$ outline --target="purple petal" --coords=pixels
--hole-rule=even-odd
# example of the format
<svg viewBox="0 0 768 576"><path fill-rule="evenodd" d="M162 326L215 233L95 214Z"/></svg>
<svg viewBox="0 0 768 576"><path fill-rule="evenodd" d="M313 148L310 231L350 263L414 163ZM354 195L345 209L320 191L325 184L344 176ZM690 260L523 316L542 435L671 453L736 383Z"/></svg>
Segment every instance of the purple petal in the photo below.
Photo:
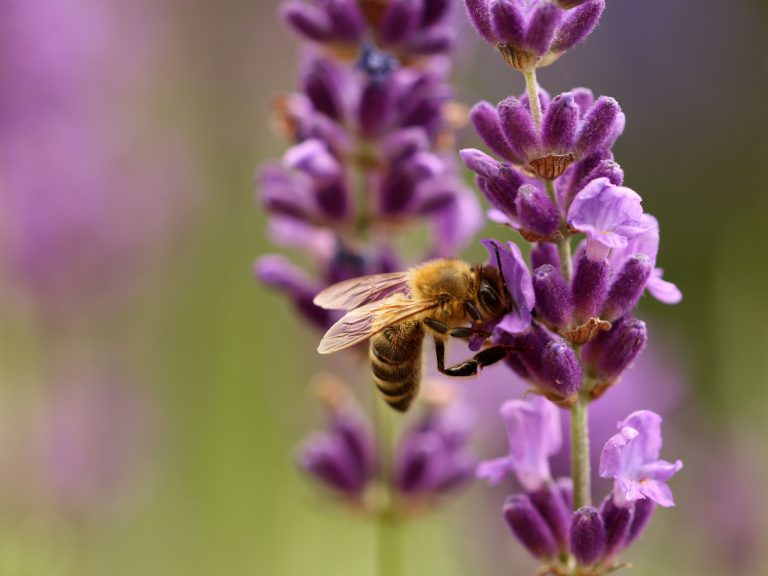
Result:
<svg viewBox="0 0 768 576"><path fill-rule="evenodd" d="M298 1L289 1L280 7L280 14L287 24L300 34L311 40L319 42L327 41L331 36L331 31L332 25L325 11L317 7Z"/></svg>
<svg viewBox="0 0 768 576"><path fill-rule="evenodd" d="M502 42L514 47L521 48L524 42L525 24L525 18L517 2L513 0L498 0L491 7L491 13L497 42Z"/></svg>
<svg viewBox="0 0 768 576"><path fill-rule="evenodd" d="M341 167L338 161L330 152L324 143L318 140L307 140L287 150L283 158L283 163L286 167L304 172L316 180L323 181L333 180L341 177Z"/></svg>
<svg viewBox="0 0 768 576"><path fill-rule="evenodd" d="M417 28L421 20L423 12L423 3L419 0L390 0L384 13L379 31L382 38L386 43L395 44L403 41L413 34Z"/></svg>
<svg viewBox="0 0 768 576"><path fill-rule="evenodd" d="M576 139L574 148L578 157L584 157L601 148L607 140L615 135L617 119L621 111L617 101L610 97L602 96L592 106L583 121Z"/></svg>
<svg viewBox="0 0 768 576"><path fill-rule="evenodd" d="M603 478L610 478L618 476L623 471L623 453L624 449L628 444L639 436L640 432L632 428L621 428L619 433L610 438L603 447L600 460L599 475Z"/></svg>
<svg viewBox="0 0 768 576"><path fill-rule="evenodd" d="M530 272L517 245L508 241L506 248L495 240L487 239L481 241L489 251L491 265L496 265L496 250L498 249L502 267L502 273L509 294L515 306L515 310L505 316L498 326L501 330L511 333L516 333L524 331L530 326L532 317L531 312L535 303L535 297Z"/></svg>
<svg viewBox="0 0 768 576"><path fill-rule="evenodd" d="M490 7L490 0L465 0L465 4L470 21L481 36L488 42L495 45L499 40L492 21Z"/></svg>
<svg viewBox="0 0 768 576"><path fill-rule="evenodd" d="M474 126L476 131L485 144L495 153L505 159L513 163L522 164L523 160L520 156L509 144L506 139L502 130L500 119L496 108L489 103L484 101L476 104L472 109L470 115L470 119Z"/></svg>
<svg viewBox="0 0 768 576"><path fill-rule="evenodd" d="M572 93L565 93L555 97L545 111L542 126L542 134L543 146L549 153L560 154L565 154L569 152L574 144L576 133L576 128L579 117L579 109Z"/></svg>
<svg viewBox="0 0 768 576"><path fill-rule="evenodd" d="M562 52L569 49L589 35L597 25L605 6L604 0L595 0L595 1L583 4L567 13L558 30L556 39L552 46L552 50L556 52Z"/></svg>
<svg viewBox="0 0 768 576"><path fill-rule="evenodd" d="M362 13L356 0L326 0L325 4L325 8L332 26L334 34L339 40L350 42L356 42L361 38L365 30L365 21Z"/></svg>
<svg viewBox="0 0 768 576"><path fill-rule="evenodd" d="M538 130L536 128L528 106L516 98L510 97L501 102L497 108L501 122L501 126L508 143L517 153L517 155L528 160L542 156Z"/></svg>
<svg viewBox="0 0 768 576"><path fill-rule="evenodd" d="M665 304L678 304L682 299L682 293L675 284L662 279L663 270L657 267L652 273L650 278L646 287L653 297Z"/></svg>
<svg viewBox="0 0 768 576"><path fill-rule="evenodd" d="M548 2L544 3L540 3L535 9L529 21L525 39L525 46L538 56L542 56L548 52L554 41L557 29L563 16L563 12L553 4Z"/></svg>
<svg viewBox="0 0 768 576"><path fill-rule="evenodd" d="M505 477L514 471L514 465L511 457L504 457L480 462L477 467L476 474L477 478L486 480L492 485L496 485Z"/></svg>
<svg viewBox="0 0 768 576"><path fill-rule="evenodd" d="M600 178L591 182L575 196L568 213L568 223L575 229L586 234L588 238L587 255L592 261L599 261L606 257L611 249L623 248L628 245L628 240L647 229L641 222L642 212L641 197L629 188L613 186L607 178Z"/></svg>

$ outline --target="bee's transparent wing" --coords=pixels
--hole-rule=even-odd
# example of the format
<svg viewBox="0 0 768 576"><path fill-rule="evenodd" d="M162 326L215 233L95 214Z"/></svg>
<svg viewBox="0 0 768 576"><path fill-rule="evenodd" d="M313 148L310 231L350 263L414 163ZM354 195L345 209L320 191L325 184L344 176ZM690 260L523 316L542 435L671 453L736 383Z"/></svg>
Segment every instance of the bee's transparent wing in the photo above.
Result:
<svg viewBox="0 0 768 576"><path fill-rule="evenodd" d="M322 354L329 354L356 345L388 327L435 307L437 303L429 301L415 301L405 296L396 294L384 300L372 302L350 311L330 328L321 341L318 347L318 352Z"/></svg>
<svg viewBox="0 0 768 576"><path fill-rule="evenodd" d="M325 309L336 309L351 310L367 304L381 300L395 293L406 291L408 287L408 272L389 273L370 275L352 279L335 284L323 290L315 296L314 303L318 306Z"/></svg>

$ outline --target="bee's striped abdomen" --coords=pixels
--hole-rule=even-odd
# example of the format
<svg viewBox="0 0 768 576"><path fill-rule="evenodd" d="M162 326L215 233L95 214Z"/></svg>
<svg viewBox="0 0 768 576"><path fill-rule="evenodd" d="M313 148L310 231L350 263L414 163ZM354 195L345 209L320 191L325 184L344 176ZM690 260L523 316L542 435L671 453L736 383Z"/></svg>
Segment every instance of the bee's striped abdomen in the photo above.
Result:
<svg viewBox="0 0 768 576"><path fill-rule="evenodd" d="M422 345L424 337L424 330L420 321L406 321L383 330L370 340L370 357L374 381L387 402L394 408L400 411L406 411L417 394L421 380L422 358Z"/></svg>

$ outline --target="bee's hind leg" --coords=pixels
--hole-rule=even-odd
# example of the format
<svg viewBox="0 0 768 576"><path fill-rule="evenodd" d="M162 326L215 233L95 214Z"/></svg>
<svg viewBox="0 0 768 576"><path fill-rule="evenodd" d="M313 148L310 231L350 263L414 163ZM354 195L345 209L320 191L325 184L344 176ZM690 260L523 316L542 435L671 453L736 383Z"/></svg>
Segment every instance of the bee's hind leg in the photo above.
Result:
<svg viewBox="0 0 768 576"><path fill-rule="evenodd" d="M500 361L507 357L509 354L517 349L507 345L501 345L491 346L482 350L469 359L448 367L445 366L445 346L443 341L435 339L435 347L437 359L437 365L439 372L445 375L453 377L459 377L474 376L484 368Z"/></svg>

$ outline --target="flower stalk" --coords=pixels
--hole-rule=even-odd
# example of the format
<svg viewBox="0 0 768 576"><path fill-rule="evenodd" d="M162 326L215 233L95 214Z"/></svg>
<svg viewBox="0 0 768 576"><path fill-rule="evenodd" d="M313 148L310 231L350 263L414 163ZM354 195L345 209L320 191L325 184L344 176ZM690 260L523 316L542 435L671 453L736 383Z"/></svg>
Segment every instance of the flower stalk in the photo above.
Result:
<svg viewBox="0 0 768 576"><path fill-rule="evenodd" d="M591 480L589 443L588 410L589 399L585 394L581 394L579 398L570 409L571 423L571 470L574 488L573 506L574 510L591 504Z"/></svg>

